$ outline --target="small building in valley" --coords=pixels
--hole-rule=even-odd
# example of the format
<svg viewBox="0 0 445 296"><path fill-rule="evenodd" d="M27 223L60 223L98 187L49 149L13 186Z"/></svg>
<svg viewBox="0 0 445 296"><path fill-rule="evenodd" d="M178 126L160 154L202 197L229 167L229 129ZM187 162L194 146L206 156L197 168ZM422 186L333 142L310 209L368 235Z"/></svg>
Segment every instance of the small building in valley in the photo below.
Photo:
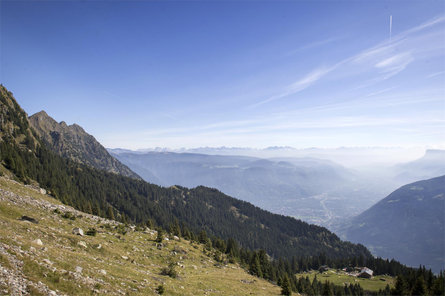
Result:
<svg viewBox="0 0 445 296"><path fill-rule="evenodd" d="M362 268L362 269L358 275L358 277L363 278L372 278L373 274L373 271L370 269L366 267Z"/></svg>

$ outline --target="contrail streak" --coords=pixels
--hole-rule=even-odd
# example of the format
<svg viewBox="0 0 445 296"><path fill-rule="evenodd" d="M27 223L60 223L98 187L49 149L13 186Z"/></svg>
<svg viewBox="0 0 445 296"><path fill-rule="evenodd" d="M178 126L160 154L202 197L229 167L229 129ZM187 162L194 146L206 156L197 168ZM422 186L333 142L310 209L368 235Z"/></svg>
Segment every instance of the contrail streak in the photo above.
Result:
<svg viewBox="0 0 445 296"><path fill-rule="evenodd" d="M390 15L390 23L389 30L390 40L391 42L392 34L392 15Z"/></svg>

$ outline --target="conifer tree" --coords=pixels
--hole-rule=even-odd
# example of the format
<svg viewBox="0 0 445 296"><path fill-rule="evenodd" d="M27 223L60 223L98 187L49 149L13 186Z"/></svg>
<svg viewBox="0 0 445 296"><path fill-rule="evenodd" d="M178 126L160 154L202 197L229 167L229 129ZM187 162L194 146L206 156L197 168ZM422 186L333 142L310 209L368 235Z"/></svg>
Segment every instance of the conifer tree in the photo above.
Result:
<svg viewBox="0 0 445 296"><path fill-rule="evenodd" d="M427 295L426 293L426 289L424 280L422 276L419 276L416 280L415 284L414 285L413 289L411 293L413 295L420 296Z"/></svg>
<svg viewBox="0 0 445 296"><path fill-rule="evenodd" d="M255 252L251 260L249 270L252 274L257 276L261 278L263 275L261 268L260 261L258 254L258 253Z"/></svg>
<svg viewBox="0 0 445 296"><path fill-rule="evenodd" d="M329 282L327 281L325 281L322 288L322 295L327 296L334 296L334 294L331 286Z"/></svg>
<svg viewBox="0 0 445 296"><path fill-rule="evenodd" d="M198 237L198 241L203 244L207 243L207 234L205 230L201 230Z"/></svg>
<svg viewBox="0 0 445 296"><path fill-rule="evenodd" d="M164 234L162 229L158 229L157 234L156 242L161 243L163 240L163 234Z"/></svg>
<svg viewBox="0 0 445 296"><path fill-rule="evenodd" d="M292 294L290 281L288 275L286 274L285 273L281 282L281 286L282 290L281 291L281 295L284 295L288 296Z"/></svg>
<svg viewBox="0 0 445 296"><path fill-rule="evenodd" d="M111 220L115 220L114 212L111 206L108 206L107 217L107 218Z"/></svg>
<svg viewBox="0 0 445 296"><path fill-rule="evenodd" d="M394 295L406 295L407 293L407 288L404 281L403 277L399 276L397 276L395 285L393 289L391 290L391 294Z"/></svg>

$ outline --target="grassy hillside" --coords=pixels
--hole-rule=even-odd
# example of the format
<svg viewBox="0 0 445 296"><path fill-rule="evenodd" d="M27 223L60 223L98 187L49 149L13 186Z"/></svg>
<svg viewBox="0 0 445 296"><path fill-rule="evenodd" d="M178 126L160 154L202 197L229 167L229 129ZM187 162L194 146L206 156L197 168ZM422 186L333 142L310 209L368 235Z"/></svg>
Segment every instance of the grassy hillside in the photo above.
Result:
<svg viewBox="0 0 445 296"><path fill-rule="evenodd" d="M157 286L164 285L166 295L280 295L280 288L250 275L237 265L219 263L205 253L203 245L184 240L164 240L162 249L158 249L155 240L157 236L155 231L146 229L139 231L127 229L127 233L123 234L124 227L119 223L77 211L67 206L29 186L25 186L0 176L0 294L9 294L16 295L23 291L32 295L47 295L53 290L57 294L80 295L91 295L91 291L101 295L155 295ZM79 236L71 233L74 227L79 227L86 231L90 228L98 229L96 236ZM168 267L169 263L173 263L178 274L177 279L162 274L162 270ZM38 224L20 220L23 215L36 219ZM35 243L40 238L42 245Z"/></svg>

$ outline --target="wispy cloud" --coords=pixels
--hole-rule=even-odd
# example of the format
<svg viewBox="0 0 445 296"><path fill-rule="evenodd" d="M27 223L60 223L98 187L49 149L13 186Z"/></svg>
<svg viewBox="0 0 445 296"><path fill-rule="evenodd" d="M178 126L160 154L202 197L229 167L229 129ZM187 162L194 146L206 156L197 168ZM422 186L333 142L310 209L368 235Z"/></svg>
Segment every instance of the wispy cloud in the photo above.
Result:
<svg viewBox="0 0 445 296"><path fill-rule="evenodd" d="M355 87L355 89L369 87L375 84L388 79L404 71L412 63L416 60L416 54L424 50L418 49L420 44L424 44L432 41L437 38L437 34L419 34L420 32L445 22L445 16L440 16L393 36L391 40L386 40L374 46L342 60L331 66L325 66L316 68L312 70L295 82L287 86L280 92L248 107L256 107L290 96L294 95L312 86L323 79L328 74L334 71L341 73L338 77L349 77L354 78L360 74L364 73L368 73L368 78L362 81L359 87ZM434 49L444 50L444 43L434 47ZM328 42L332 41L328 39L324 41L315 42L314 44ZM419 55L417 58L427 58L429 55Z"/></svg>
<svg viewBox="0 0 445 296"><path fill-rule="evenodd" d="M330 37L325 39L316 41L302 46L294 50L293 50L286 54L286 56L294 55L295 54L299 52L308 50L323 46L337 41L343 39L343 37Z"/></svg>
<svg viewBox="0 0 445 296"><path fill-rule="evenodd" d="M267 99L250 106L252 107L256 107L276 100L298 93L304 90L312 85L326 75L334 70L338 66L337 65L328 68L326 67L322 67L314 70L307 74L303 77L287 87L282 93L272 96Z"/></svg>
<svg viewBox="0 0 445 296"><path fill-rule="evenodd" d="M438 71L440 72L436 72L431 74L426 77L428 78L433 78L438 76L445 75L445 71Z"/></svg>
<svg viewBox="0 0 445 296"><path fill-rule="evenodd" d="M425 29L429 28L441 23L445 22L445 15L441 15L436 17L421 24L417 26L407 30L399 34L399 38L402 38L407 35L418 32Z"/></svg>
<svg viewBox="0 0 445 296"><path fill-rule="evenodd" d="M395 75L396 75L405 69L414 59L410 53L408 52L403 52L405 53L396 54L392 56L388 57L387 57L376 64L375 67L381 69L385 75L381 78L383 79L387 79Z"/></svg>

